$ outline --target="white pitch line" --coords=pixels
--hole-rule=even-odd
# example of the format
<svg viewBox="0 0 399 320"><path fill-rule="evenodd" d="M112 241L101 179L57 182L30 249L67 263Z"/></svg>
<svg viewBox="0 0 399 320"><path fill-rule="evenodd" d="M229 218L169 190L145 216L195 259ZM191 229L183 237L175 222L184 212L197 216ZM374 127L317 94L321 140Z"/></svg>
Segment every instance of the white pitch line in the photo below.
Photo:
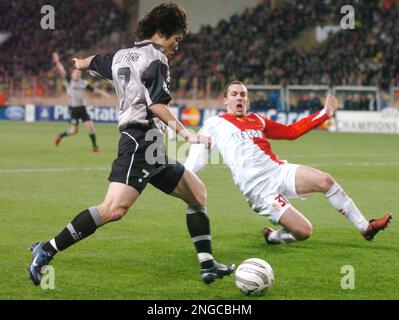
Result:
<svg viewBox="0 0 399 320"><path fill-rule="evenodd" d="M100 167L96 168L26 168L6 169L0 169L0 173L40 173L47 172L45 173L56 172L71 172L92 171L99 171L110 170L110 168Z"/></svg>
<svg viewBox="0 0 399 320"><path fill-rule="evenodd" d="M386 167L399 166L399 162L379 162L373 163L361 162L359 163L339 163L329 164L321 163L301 164L303 165L313 167L331 167L335 166L354 167Z"/></svg>
<svg viewBox="0 0 399 320"><path fill-rule="evenodd" d="M399 162L383 162L369 163L365 162L353 163L296 163L295 161L291 161L288 163L295 164L311 167L332 167L336 166L347 167L390 167L395 166L393 167L399 166ZM219 166L219 165L227 168L227 165L223 164L208 164L211 166Z"/></svg>
<svg viewBox="0 0 399 320"><path fill-rule="evenodd" d="M336 154L293 154L286 157L291 158L330 158L328 157L335 158L349 158L353 157L360 158L368 158L383 157L381 156L388 157L394 157L398 155L393 155L383 154L385 155L377 154L364 154L360 153L358 154L352 153L354 154L348 153L338 153Z"/></svg>
<svg viewBox="0 0 399 320"><path fill-rule="evenodd" d="M0 174L3 173L50 173L77 172L100 171L107 171L112 169L109 167L99 167L95 168L26 168L4 169L0 169ZM386 167L399 166L399 162L377 162L373 163L367 162L363 162L355 163L350 162L346 163L333 163L329 164L323 163L304 163L299 165L314 167L332 167L336 166L351 167ZM222 163L220 164L209 164L212 166L216 166L223 165L223 167L228 167ZM291 161L290 163L296 163Z"/></svg>

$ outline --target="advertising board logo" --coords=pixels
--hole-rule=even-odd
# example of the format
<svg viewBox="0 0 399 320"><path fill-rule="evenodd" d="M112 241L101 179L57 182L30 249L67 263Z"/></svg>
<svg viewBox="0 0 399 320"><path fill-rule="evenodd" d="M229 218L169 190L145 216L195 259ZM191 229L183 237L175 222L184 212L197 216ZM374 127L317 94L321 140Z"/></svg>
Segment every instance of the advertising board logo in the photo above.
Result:
<svg viewBox="0 0 399 320"><path fill-rule="evenodd" d="M398 110L394 108L385 108L381 113L382 118L387 119L398 119L399 117L399 110Z"/></svg>
<svg viewBox="0 0 399 320"><path fill-rule="evenodd" d="M188 108L186 107L182 109L181 114L181 120L184 125L192 126L196 126L200 124L201 116L200 112L198 109L194 108Z"/></svg>
<svg viewBox="0 0 399 320"><path fill-rule="evenodd" d="M6 108L5 113L6 118L17 121L24 120L25 114L25 110L23 107L19 106L11 106Z"/></svg>

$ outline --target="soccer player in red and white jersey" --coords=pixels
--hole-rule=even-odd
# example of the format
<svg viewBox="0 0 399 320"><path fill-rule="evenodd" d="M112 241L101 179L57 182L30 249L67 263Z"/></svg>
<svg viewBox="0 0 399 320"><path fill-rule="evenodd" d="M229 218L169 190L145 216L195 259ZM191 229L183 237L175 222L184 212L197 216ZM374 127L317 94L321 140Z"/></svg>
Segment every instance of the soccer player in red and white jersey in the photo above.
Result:
<svg viewBox="0 0 399 320"><path fill-rule="evenodd" d="M252 209L259 215L267 217L272 223L282 225L281 229L276 231L267 227L263 228L262 233L267 243L272 244L288 243L305 240L312 235L312 225L302 214L289 203L288 199L305 198L313 193L318 192L324 193L331 205L345 216L363 236L367 240L372 240L376 234L387 226L393 215L389 213L379 219L368 221L338 183L329 174L310 167L288 163L279 159L272 151L268 140L272 139L281 140L295 140L315 128L321 125L335 113L336 107L335 98L331 95L327 96L324 109L289 126L278 123L258 114L246 113L249 103L248 90L241 81L233 81L226 86L224 93L224 104L227 109L227 113L209 118L201 129L199 134L210 136L212 140L212 147L216 147L231 170L234 182L247 199ZM204 145L192 145L185 167L195 173L201 170L207 162L209 152Z"/></svg>

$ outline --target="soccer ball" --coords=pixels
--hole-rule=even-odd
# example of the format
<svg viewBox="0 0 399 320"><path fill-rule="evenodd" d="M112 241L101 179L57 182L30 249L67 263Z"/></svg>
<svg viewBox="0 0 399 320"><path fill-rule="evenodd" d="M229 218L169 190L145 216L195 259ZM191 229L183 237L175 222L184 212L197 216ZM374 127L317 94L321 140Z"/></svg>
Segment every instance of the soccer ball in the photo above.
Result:
<svg viewBox="0 0 399 320"><path fill-rule="evenodd" d="M274 274L272 269L270 265L265 261L261 259L257 258L252 258L246 260L239 265L235 273L235 281L236 285L240 290L243 294L256 296L263 295L271 288L274 282Z"/></svg>

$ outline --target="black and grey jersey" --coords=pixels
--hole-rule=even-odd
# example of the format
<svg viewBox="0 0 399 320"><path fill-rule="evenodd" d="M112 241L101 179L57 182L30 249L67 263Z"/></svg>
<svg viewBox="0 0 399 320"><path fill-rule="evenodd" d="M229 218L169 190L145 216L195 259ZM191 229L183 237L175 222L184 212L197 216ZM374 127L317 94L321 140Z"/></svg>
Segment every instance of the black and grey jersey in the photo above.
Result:
<svg viewBox="0 0 399 320"><path fill-rule="evenodd" d="M132 125L139 124L148 127L160 126L160 120L152 114L149 108L155 104L163 104L167 105L171 99L170 93L168 87L170 81L168 61L163 48L148 40L140 42L136 42L132 48L122 49L114 54L110 54L103 56L96 56L92 61L89 68L92 74L105 78L112 81L115 88L119 103L119 116L118 121L119 129L121 130Z"/></svg>
<svg viewBox="0 0 399 320"><path fill-rule="evenodd" d="M85 106L84 92L87 90L89 91L93 91L93 87L90 86L87 81L86 81L82 79L78 80L74 80L67 76L63 82L64 86L66 89L69 100L69 106L72 107Z"/></svg>

